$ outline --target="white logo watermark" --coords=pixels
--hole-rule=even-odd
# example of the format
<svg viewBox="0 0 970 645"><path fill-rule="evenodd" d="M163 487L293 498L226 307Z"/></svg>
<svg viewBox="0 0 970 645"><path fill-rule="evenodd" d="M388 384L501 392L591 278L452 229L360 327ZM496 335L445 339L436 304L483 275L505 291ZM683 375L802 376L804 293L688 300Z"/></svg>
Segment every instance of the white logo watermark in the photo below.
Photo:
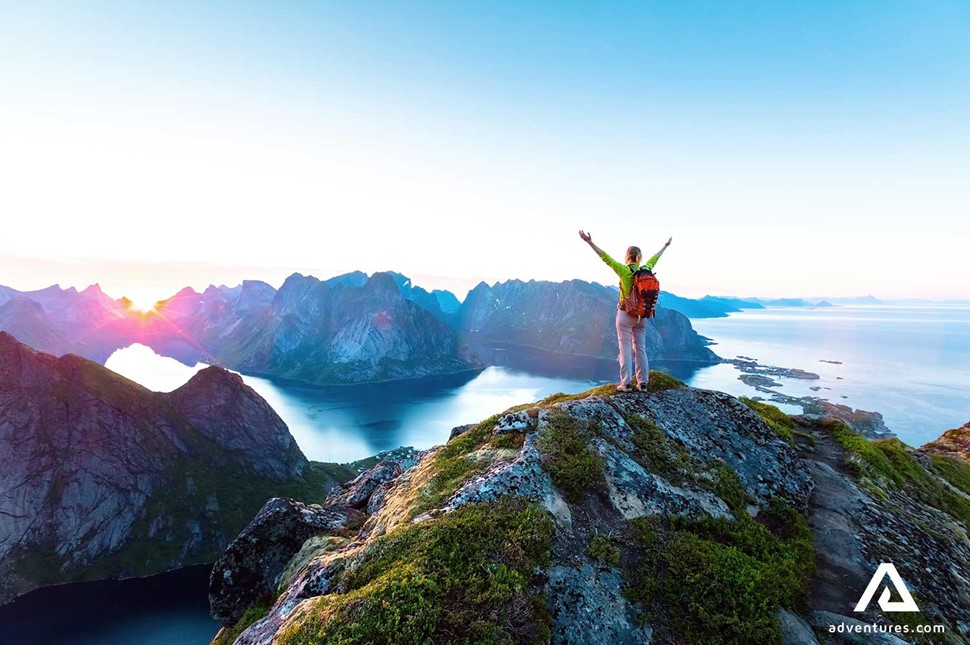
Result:
<svg viewBox="0 0 970 645"><path fill-rule="evenodd" d="M901 577L892 563L881 563L856 606L853 612L865 612L883 580L888 577L893 586L902 600L896 601L890 600L891 596L889 585L887 584L878 600L879 607L885 612L919 612L919 609Z"/></svg>

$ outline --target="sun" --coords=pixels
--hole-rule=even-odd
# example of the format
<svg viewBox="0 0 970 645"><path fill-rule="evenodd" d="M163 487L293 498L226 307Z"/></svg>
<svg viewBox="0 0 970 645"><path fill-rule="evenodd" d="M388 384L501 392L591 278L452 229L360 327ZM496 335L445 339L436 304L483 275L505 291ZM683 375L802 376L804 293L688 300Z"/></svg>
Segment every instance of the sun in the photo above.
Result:
<svg viewBox="0 0 970 645"><path fill-rule="evenodd" d="M147 314L156 311L159 302L154 297L138 296L126 296L128 303L128 308L136 313Z"/></svg>

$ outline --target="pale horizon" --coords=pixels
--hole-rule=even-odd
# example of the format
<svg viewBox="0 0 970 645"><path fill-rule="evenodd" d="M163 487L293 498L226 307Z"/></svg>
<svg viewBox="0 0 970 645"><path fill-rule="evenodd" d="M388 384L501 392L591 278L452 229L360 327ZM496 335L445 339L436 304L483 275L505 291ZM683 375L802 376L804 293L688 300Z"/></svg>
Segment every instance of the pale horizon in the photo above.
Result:
<svg viewBox="0 0 970 645"><path fill-rule="evenodd" d="M362 271L370 275L377 272L393 271L407 276L413 285L430 291L438 289L452 292L461 302L465 300L469 291L482 282L489 284L511 280L529 281L534 278L508 277L453 278L448 276L412 274L390 267L368 270L357 268L334 270L308 267L288 268L284 267L220 266L201 263L174 263L154 265L146 263L110 263L106 268L101 262L17 260L12 261L19 271L10 271L3 266L10 259L0 259L0 285L20 291L34 291L53 286L81 291L92 285L98 285L104 293L115 299L128 298L143 308L170 297L187 286L201 293L209 286L237 286L244 280L261 280L278 290L288 276L298 273L324 280L353 271ZM873 293L817 293L803 294L781 293L716 293L708 291L678 291L663 285L663 290L685 298L700 298L704 296L771 299L798 298L813 301L828 299L872 297L887 301L922 300L938 303L949 301L967 303L970 299L934 299L917 297L882 297ZM604 279L586 281L609 286L614 283L608 276ZM126 276L120 280L116 278L98 279L98 275L114 274ZM158 275L162 269L169 273L164 279ZM76 276L68 280L56 276ZM185 280L179 283L179 276Z"/></svg>
<svg viewBox="0 0 970 645"><path fill-rule="evenodd" d="M796 297L873 295L882 299L970 300L970 280L958 269L970 240L963 220L970 197L970 77L970 43L959 26L970 22L970 4L813 3L811 7L706 3L703 10L638 4L528 6L408 4L256 6L240 12L231 4L164 6L103 2L54 9L42 1L10 6L0 29L0 213L0 283L35 281L50 274L44 262L85 266L48 280L68 284L89 281L155 294L171 287L171 272L186 284L217 283L235 267L257 267L252 279L311 269L333 275L354 269L440 277L459 285L512 279L613 281L612 273L577 239L582 228L614 256L633 243L650 255L671 235L675 242L656 268L666 290L682 295L727 294Z"/></svg>

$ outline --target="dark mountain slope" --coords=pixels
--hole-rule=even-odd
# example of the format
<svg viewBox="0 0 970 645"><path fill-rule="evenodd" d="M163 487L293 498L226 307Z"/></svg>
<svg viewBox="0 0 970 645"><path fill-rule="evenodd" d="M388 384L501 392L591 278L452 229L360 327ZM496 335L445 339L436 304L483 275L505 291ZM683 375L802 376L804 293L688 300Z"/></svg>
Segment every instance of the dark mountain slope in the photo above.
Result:
<svg viewBox="0 0 970 645"><path fill-rule="evenodd" d="M57 357L35 351L0 331L0 587L0 602L42 585L84 579L154 573L185 564L211 561L267 498L278 494L321 497L330 478L321 465L309 464L281 420L266 403L237 376L219 368L204 369L182 387L169 394L154 393L76 354ZM334 474L349 475L346 469L336 468Z"/></svg>

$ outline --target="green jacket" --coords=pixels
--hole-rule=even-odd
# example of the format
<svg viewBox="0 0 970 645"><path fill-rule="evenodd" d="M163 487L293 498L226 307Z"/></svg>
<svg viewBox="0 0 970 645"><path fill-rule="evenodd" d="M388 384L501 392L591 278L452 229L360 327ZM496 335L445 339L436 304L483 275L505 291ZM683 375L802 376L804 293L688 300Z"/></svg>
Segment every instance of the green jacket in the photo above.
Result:
<svg viewBox="0 0 970 645"><path fill-rule="evenodd" d="M624 300L629 297L633 284L633 270L628 265L618 262L611 257L605 251L599 255L603 261L614 270L620 279L620 301ZM657 253L637 268L644 268L652 270L660 257L661 253Z"/></svg>

